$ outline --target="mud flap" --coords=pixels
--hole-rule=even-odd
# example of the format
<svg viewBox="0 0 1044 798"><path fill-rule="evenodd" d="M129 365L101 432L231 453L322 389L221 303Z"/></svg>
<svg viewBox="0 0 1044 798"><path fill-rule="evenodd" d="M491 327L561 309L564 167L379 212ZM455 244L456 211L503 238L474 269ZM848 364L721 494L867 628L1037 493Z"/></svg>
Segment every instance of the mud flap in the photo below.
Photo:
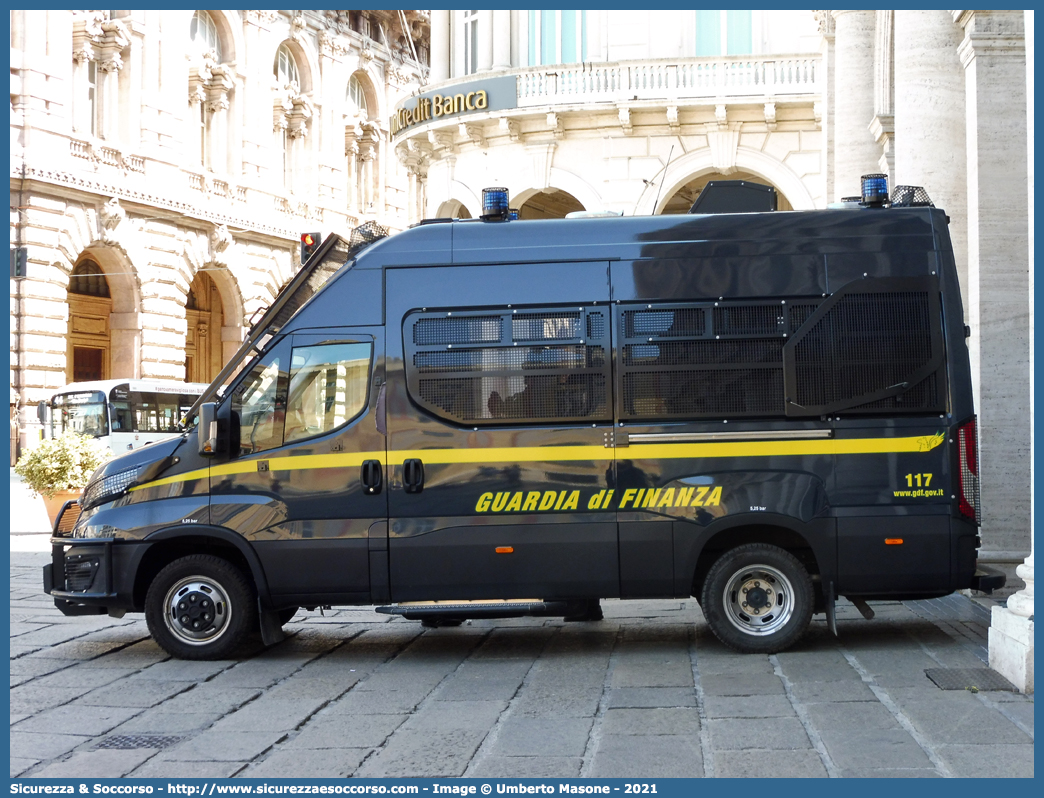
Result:
<svg viewBox="0 0 1044 798"><path fill-rule="evenodd" d="M836 623L836 616L835 607L836 597L833 581L828 581L824 590L825 610L829 631L830 630L836 638L838 635Z"/></svg>
<svg viewBox="0 0 1044 798"><path fill-rule="evenodd" d="M265 646L269 646L274 645L285 640L285 635L278 619L278 613L265 610L260 604L259 599L258 608L259 623L262 640Z"/></svg>

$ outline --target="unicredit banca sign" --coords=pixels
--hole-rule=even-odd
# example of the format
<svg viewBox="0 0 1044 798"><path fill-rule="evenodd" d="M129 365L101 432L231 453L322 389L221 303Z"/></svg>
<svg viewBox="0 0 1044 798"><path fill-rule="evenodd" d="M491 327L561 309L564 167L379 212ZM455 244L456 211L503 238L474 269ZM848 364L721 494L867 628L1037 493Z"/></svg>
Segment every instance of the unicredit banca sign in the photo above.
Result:
<svg viewBox="0 0 1044 798"><path fill-rule="evenodd" d="M408 98L397 105L390 121L391 133L395 135L413 126L427 122L454 117L463 117L478 112L503 110L517 107L517 83L515 75L458 84Z"/></svg>

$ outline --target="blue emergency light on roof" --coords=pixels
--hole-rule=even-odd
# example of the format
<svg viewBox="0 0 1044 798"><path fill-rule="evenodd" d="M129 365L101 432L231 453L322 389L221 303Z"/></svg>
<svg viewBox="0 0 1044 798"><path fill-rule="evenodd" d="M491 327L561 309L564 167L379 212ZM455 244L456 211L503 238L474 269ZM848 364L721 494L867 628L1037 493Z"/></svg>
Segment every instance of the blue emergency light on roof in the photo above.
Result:
<svg viewBox="0 0 1044 798"><path fill-rule="evenodd" d="M502 220L508 218L509 206L508 189L501 187L492 187L490 188L484 188L482 192L482 207L481 218L485 220Z"/></svg>
<svg viewBox="0 0 1044 798"><path fill-rule="evenodd" d="M887 177L885 174L868 174L862 176L861 180L862 186L862 205L881 205L887 202L889 198L888 194Z"/></svg>
<svg viewBox="0 0 1044 798"><path fill-rule="evenodd" d="M512 207L509 211L509 217L508 215L509 220L519 220L519 210Z"/></svg>

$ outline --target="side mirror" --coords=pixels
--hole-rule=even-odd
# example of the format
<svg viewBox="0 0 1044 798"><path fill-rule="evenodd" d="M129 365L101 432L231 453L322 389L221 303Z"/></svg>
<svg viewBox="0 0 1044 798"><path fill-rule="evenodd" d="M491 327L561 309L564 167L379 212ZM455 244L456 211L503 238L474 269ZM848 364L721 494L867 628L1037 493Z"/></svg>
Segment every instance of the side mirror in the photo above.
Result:
<svg viewBox="0 0 1044 798"><path fill-rule="evenodd" d="M201 456L213 456L221 452L220 440L218 432L217 407L215 403L209 402L201 404L199 410L197 430L199 443L198 451Z"/></svg>

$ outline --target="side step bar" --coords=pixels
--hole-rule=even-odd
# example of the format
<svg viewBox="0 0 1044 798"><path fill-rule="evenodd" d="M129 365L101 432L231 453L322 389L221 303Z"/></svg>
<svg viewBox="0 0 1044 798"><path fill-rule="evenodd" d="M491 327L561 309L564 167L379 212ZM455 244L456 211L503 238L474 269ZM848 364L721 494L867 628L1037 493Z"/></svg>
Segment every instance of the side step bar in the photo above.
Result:
<svg viewBox="0 0 1044 798"><path fill-rule="evenodd" d="M419 620L440 618L467 619L495 619L534 616L565 616L571 614L586 602L560 601L547 601L531 599L515 600L452 601L404 603L376 607L375 611L382 614L399 615L408 620Z"/></svg>

